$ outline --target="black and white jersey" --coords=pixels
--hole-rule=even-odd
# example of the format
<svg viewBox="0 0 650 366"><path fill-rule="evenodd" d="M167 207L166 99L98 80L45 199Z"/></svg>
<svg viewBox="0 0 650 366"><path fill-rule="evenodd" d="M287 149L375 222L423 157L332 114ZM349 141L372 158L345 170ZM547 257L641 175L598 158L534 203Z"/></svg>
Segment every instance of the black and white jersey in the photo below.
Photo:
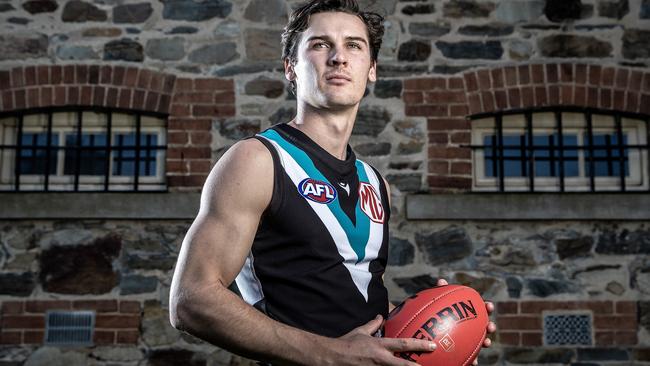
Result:
<svg viewBox="0 0 650 366"><path fill-rule="evenodd" d="M274 164L274 185L272 199L261 220L250 252L236 282L244 300L277 321L324 336L338 337L371 320L378 314L386 317L388 309L387 292L382 279L387 260L389 204L385 184L378 172L369 165L357 159L348 145L346 160L339 160L327 152L300 131L286 124L279 124L254 136L270 150Z"/></svg>

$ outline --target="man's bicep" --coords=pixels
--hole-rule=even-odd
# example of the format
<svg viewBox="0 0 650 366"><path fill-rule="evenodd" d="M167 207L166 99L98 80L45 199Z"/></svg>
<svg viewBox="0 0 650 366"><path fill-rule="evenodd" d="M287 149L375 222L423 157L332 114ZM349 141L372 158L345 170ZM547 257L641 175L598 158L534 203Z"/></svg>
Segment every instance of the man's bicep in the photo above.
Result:
<svg viewBox="0 0 650 366"><path fill-rule="evenodd" d="M189 275L188 279L193 286L206 286L218 281L227 286L232 282L241 268L249 252L261 217L270 200L272 188L272 161L268 152L259 142L246 141L225 154L210 174L203 189L200 212L190 228L184 241L179 262L183 262Z"/></svg>

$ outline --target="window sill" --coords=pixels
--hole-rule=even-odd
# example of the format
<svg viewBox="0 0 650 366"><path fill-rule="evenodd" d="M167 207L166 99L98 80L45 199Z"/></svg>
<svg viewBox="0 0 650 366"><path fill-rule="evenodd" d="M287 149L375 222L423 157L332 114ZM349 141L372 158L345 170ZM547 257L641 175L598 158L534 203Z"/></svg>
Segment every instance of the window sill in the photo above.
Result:
<svg viewBox="0 0 650 366"><path fill-rule="evenodd" d="M193 219L198 212L200 200L200 193L180 192L167 193L153 192L112 192L108 193L56 192L18 193L0 193L0 219L124 219Z"/></svg>
<svg viewBox="0 0 650 366"><path fill-rule="evenodd" d="M645 193L623 193L619 194L605 193L474 193L460 194L426 194L410 195L406 197L406 218L413 220L650 220L650 194Z"/></svg>

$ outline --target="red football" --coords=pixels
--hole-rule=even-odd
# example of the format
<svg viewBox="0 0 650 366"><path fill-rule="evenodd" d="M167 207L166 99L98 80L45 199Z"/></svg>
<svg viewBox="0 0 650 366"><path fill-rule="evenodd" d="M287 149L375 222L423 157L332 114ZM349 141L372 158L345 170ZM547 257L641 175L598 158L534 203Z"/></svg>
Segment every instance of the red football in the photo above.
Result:
<svg viewBox="0 0 650 366"><path fill-rule="evenodd" d="M413 338L429 340L437 343L437 349L432 352L410 352L397 354L399 357L416 362L424 366L468 366L477 357L486 336L486 328L489 321L486 307L479 293L469 287L458 285L447 285L424 290L409 298L390 312L384 325L383 337L398 338Z"/></svg>

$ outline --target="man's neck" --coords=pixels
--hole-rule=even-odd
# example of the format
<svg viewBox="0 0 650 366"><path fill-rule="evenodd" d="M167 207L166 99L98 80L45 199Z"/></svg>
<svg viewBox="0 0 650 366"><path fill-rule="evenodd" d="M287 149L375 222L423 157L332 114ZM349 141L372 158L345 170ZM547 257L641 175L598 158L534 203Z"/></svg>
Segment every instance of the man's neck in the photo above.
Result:
<svg viewBox="0 0 650 366"><path fill-rule="evenodd" d="M351 135L359 105L348 108L336 110L326 109L318 109L305 103L299 103L296 118L292 121L289 124L304 133L333 156L341 160L345 160L347 151L347 145Z"/></svg>

